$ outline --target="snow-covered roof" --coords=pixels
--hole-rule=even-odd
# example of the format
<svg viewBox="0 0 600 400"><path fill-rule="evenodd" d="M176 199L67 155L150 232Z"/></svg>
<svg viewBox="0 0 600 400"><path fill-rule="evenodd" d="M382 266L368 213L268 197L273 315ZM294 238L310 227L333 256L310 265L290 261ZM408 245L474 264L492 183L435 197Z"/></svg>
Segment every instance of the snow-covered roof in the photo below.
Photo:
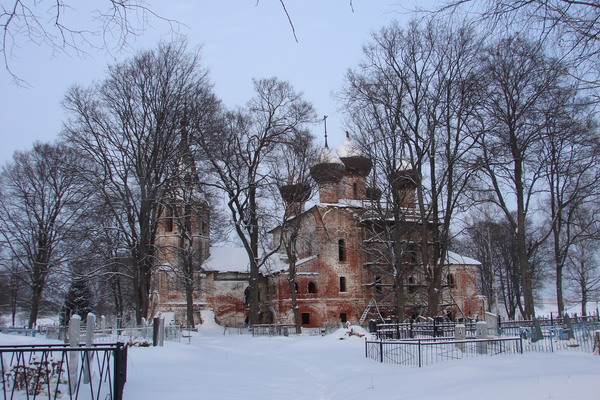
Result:
<svg viewBox="0 0 600 400"><path fill-rule="evenodd" d="M276 274L280 272L284 272L288 270L289 266L289 262L286 255L282 253L274 253L268 260L265 266L261 270L261 272L266 273ZM318 257L316 255L312 255L307 257L300 259L296 261L296 267L297 267Z"/></svg>
<svg viewBox="0 0 600 400"><path fill-rule="evenodd" d="M210 247L210 257L204 262L203 266L204 270L222 272L249 272L249 262L246 250L242 247Z"/></svg>
<svg viewBox="0 0 600 400"><path fill-rule="evenodd" d="M447 253L447 264L452 265L481 265L481 263L475 259L460 255L456 253L449 251Z"/></svg>
<svg viewBox="0 0 600 400"><path fill-rule="evenodd" d="M341 160L339 158L336 154L337 153L333 151L328 147L324 147L321 151L321 152L318 158L318 164L325 164L329 163L342 164Z"/></svg>
<svg viewBox="0 0 600 400"><path fill-rule="evenodd" d="M359 148L357 147L355 142L347 135L343 142L337 150L337 154L339 158L352 157L361 156L363 155Z"/></svg>
<svg viewBox="0 0 600 400"><path fill-rule="evenodd" d="M402 171L411 170L414 168L413 167L410 161L407 159L403 157L397 161L396 166L397 171Z"/></svg>

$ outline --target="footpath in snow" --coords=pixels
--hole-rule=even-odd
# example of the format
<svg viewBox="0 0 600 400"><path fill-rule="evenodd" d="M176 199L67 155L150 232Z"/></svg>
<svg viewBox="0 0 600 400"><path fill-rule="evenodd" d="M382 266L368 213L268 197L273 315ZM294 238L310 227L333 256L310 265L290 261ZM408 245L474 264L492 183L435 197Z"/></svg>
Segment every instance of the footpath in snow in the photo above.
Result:
<svg viewBox="0 0 600 400"><path fill-rule="evenodd" d="M521 399L534 400L563 399L596 399L600 391L600 357L578 351L546 354L521 354L474 358L446 362L422 368L378 363L364 356L364 338L346 335L345 329L326 336L257 337L233 334L223 335L223 328L216 325L205 326L191 337L190 343L185 339L180 343L166 342L164 347L134 347L129 349L128 375L124 395L125 400L241 399L245 400L286 399L430 399L459 400L479 398L488 400ZM44 338L27 338L0 334L0 345L45 342Z"/></svg>

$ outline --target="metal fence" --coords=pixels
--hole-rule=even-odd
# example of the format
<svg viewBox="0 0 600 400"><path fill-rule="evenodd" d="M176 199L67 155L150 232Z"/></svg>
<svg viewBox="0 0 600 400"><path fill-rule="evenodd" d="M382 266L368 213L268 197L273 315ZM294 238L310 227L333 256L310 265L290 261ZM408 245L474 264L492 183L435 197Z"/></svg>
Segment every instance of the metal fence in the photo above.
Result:
<svg viewBox="0 0 600 400"><path fill-rule="evenodd" d="M452 337L455 325L443 324L435 331L432 323L428 329L416 328L417 324L380 324L376 333L377 340L366 340L365 356L381 362L394 363L419 367L453 359L460 359L474 356L503 354L508 353L574 351L582 351L590 353L594 351L594 332L600 329L600 323L593 319L580 319L578 323L563 323L554 319L554 325L541 325L538 334L534 333L535 328L527 324L519 325L512 323L498 329L493 328L487 332L493 337L476 339L456 340ZM444 337L429 337L439 333L444 334ZM469 336L469 325L465 324L467 336ZM506 333L512 333L512 336L506 337Z"/></svg>
<svg viewBox="0 0 600 400"><path fill-rule="evenodd" d="M42 345L0 346L1 389L4 400L39 399L104 400L122 400L123 388L126 380L127 360L127 347L122 343L96 345L88 347L72 347L64 345Z"/></svg>
<svg viewBox="0 0 600 400"><path fill-rule="evenodd" d="M288 336L291 334L296 334L296 325L292 324L257 324L250 327L249 329L253 336Z"/></svg>
<svg viewBox="0 0 600 400"><path fill-rule="evenodd" d="M23 328L9 327L0 327L0 333L27 336L35 337L36 335L36 330L34 329Z"/></svg>
<svg viewBox="0 0 600 400"><path fill-rule="evenodd" d="M153 325L140 326L120 328L94 329L94 343L106 343L123 342L134 346L139 345L143 346L152 344L153 338ZM68 341L68 327L64 326L48 326L44 328L46 338ZM182 337L182 328L177 325L164 326L165 340L171 341L180 342ZM80 336L85 338L86 332L86 327L82 325Z"/></svg>
<svg viewBox="0 0 600 400"><path fill-rule="evenodd" d="M475 339L463 340L420 339L414 340L385 340L365 341L365 357L384 363L389 363L420 367L430 365L449 360L456 360L465 358L506 354L523 353L522 339L518 336L513 338Z"/></svg>
<svg viewBox="0 0 600 400"><path fill-rule="evenodd" d="M522 330L523 336L527 338L524 342L524 352L545 352L568 351L581 351L591 353L594 348L594 332L600 329L600 323L579 323L573 325L570 330L561 325L542 328L543 338L534 338L530 331Z"/></svg>
<svg viewBox="0 0 600 400"><path fill-rule="evenodd" d="M375 335L380 339L405 339L443 337L454 337L455 331L456 323L450 322L445 322L441 323L435 322L418 322L413 323L387 323L377 324ZM476 322L466 322L461 324L465 326L467 335L474 335L476 326Z"/></svg>
<svg viewBox="0 0 600 400"><path fill-rule="evenodd" d="M530 319L523 321L507 321L501 322L498 326L498 335L520 335L530 333L533 328L533 323ZM562 318L560 319L539 319L538 323L542 331L549 335L550 335L549 331L560 332L564 332L568 327ZM586 329L584 328L600 329L600 321L595 317L590 318L579 318L571 323L574 329Z"/></svg>

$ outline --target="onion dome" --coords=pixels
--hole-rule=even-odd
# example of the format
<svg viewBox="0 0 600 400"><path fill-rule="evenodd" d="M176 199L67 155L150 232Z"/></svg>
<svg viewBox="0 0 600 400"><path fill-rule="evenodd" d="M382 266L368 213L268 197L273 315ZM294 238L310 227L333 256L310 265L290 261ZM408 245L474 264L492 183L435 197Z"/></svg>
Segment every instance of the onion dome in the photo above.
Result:
<svg viewBox="0 0 600 400"><path fill-rule="evenodd" d="M297 183L293 184L280 185L279 189L280 193L282 197L288 204L295 203L304 203L310 198L311 194L311 187L306 183Z"/></svg>
<svg viewBox="0 0 600 400"><path fill-rule="evenodd" d="M355 174L365 177L368 175L372 167L372 160L358 149L358 148L354 142L349 136L349 132L346 132L346 138L337 152L340 159L345 166L348 173Z"/></svg>
<svg viewBox="0 0 600 400"><path fill-rule="evenodd" d="M402 158L398 163L395 171L390 178L390 182L397 188L417 187L417 177L413 167L411 163L407 159Z"/></svg>
<svg viewBox="0 0 600 400"><path fill-rule="evenodd" d="M366 198L369 200L376 201L380 200L382 193L382 192L379 188L373 187L367 187L366 190Z"/></svg>
<svg viewBox="0 0 600 400"><path fill-rule="evenodd" d="M345 170L345 166L335 154L326 145L321 152L317 163L311 169L311 176L318 184L329 182L339 182L343 176Z"/></svg>

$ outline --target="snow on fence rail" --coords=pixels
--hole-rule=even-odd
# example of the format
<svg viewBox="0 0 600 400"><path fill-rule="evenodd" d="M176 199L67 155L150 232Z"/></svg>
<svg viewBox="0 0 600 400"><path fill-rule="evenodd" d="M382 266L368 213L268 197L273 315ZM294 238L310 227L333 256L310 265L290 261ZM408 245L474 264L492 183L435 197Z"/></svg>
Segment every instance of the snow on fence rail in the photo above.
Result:
<svg viewBox="0 0 600 400"><path fill-rule="evenodd" d="M406 340L365 340L365 356L380 362L419 367L430 365L449 360L454 360L472 357L522 353L523 349L522 339L518 337L510 338L477 339L457 340L451 340L446 338Z"/></svg>

